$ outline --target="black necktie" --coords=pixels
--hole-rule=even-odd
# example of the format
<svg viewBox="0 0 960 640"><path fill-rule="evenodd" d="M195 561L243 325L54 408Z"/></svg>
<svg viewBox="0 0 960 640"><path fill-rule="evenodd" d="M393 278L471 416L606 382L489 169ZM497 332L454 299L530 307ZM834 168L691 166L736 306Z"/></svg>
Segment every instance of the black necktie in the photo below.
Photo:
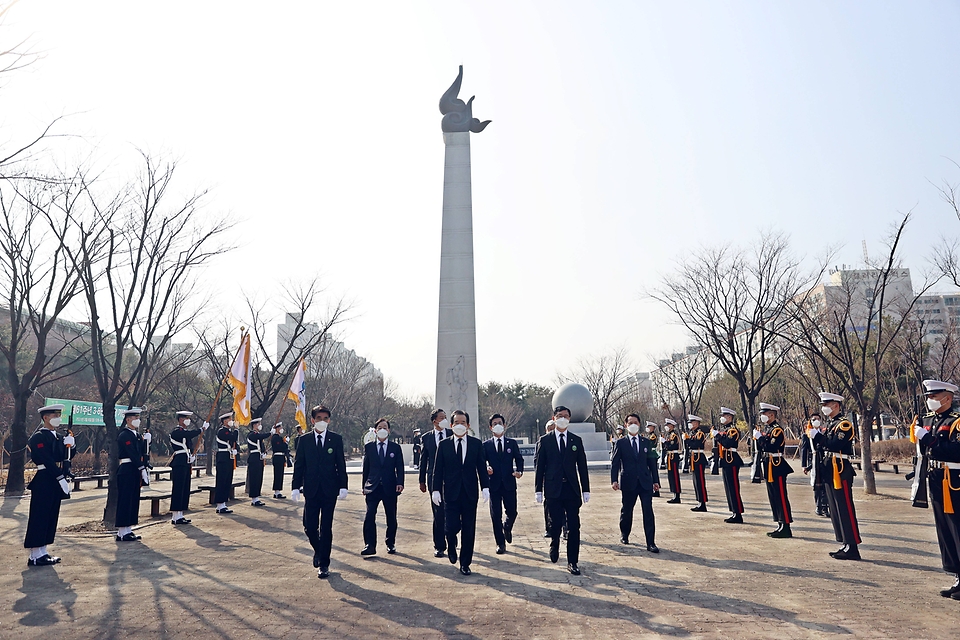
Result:
<svg viewBox="0 0 960 640"><path fill-rule="evenodd" d="M441 440L441 436L442 432L441 431L437 431L436 434L436 444L438 449L439 445L439 444Z"/></svg>
<svg viewBox="0 0 960 640"><path fill-rule="evenodd" d="M381 465L385 460L385 443L381 442L380 445L380 451Z"/></svg>
<svg viewBox="0 0 960 640"><path fill-rule="evenodd" d="M638 441L636 436L633 436L633 443L635 451L636 454L639 455L639 448Z"/></svg>
<svg viewBox="0 0 960 640"><path fill-rule="evenodd" d="M497 442L497 446L498 454L502 455L503 451L502 440L498 438Z"/></svg>
<svg viewBox="0 0 960 640"><path fill-rule="evenodd" d="M462 463L463 459L463 454L462 445L463 443L462 438L457 440L457 453L458 457L461 461Z"/></svg>
<svg viewBox="0 0 960 640"><path fill-rule="evenodd" d="M560 440L559 439L560 444L559 446L561 454L565 453L565 444L564 435L562 432L559 436Z"/></svg>

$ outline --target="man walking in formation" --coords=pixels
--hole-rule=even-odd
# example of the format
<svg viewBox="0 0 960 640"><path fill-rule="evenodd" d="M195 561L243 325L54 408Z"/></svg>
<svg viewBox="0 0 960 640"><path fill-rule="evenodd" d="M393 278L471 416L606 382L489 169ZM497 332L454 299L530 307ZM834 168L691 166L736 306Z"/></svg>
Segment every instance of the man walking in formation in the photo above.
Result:
<svg viewBox="0 0 960 640"><path fill-rule="evenodd" d="M640 420L638 414L631 414L627 416L625 424L627 435L615 442L611 465L611 480L613 490L621 492L622 505L620 515L621 543L627 545L632 528L634 509L638 498L641 504L642 518L647 550L654 553L660 552L655 543L655 520L653 508L653 493L659 490L659 481L656 454L650 456L651 444L649 439L640 435Z"/></svg>
<svg viewBox="0 0 960 640"><path fill-rule="evenodd" d="M445 412L439 408L432 411L431 418L434 429L421 437L422 448L419 472L419 490L432 496L436 488L434 484L434 465L437 451L442 440L453 435L452 431L448 428L449 424ZM436 558L444 557L447 548L444 523L444 511L443 507L431 500L431 505L433 517L433 538Z"/></svg>
<svg viewBox="0 0 960 640"><path fill-rule="evenodd" d="M389 554L396 554L395 540L398 527L397 516L397 507L398 499L404 488L404 467L402 451L400 445L389 440L391 426L388 420L380 418L375 425L376 440L365 445L362 467L362 491L365 497L366 513L363 524L364 547L360 555L367 556L376 555L377 543L376 513L382 502L386 521L385 543Z"/></svg>
<svg viewBox="0 0 960 640"><path fill-rule="evenodd" d="M523 476L524 462L517 441L504 435L506 426L502 414L493 414L488 421L493 437L483 443L490 489L490 512L495 540L497 545L496 554L506 553L506 543L512 543L512 530L517 517L517 479ZM504 521L504 510L507 516Z"/></svg>

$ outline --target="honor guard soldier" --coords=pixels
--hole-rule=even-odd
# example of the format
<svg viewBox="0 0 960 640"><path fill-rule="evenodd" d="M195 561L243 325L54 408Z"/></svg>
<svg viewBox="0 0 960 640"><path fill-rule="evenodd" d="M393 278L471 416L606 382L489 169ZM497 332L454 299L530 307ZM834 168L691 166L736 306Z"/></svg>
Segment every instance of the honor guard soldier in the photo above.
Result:
<svg viewBox="0 0 960 640"><path fill-rule="evenodd" d="M119 466L117 472L117 492L116 525L118 530L116 536L116 541L127 542L140 540L142 537L133 533L132 526L138 523L139 506L141 486L149 486L149 474L147 470L142 437L138 432L141 421L141 409L134 407L123 412L124 424L118 435L117 444Z"/></svg>
<svg viewBox="0 0 960 640"><path fill-rule="evenodd" d="M744 510L740 487L739 472L744 463L737 450L741 434L735 424L735 411L726 407L720 407L720 429L713 429L712 434L713 438L718 447L719 461L728 507L732 514L725 522L733 524L743 523L742 515Z"/></svg>
<svg viewBox="0 0 960 640"><path fill-rule="evenodd" d="M333 537L332 526L337 500L345 500L348 494L348 481L342 436L327 429L332 415L327 407L319 405L311 409L312 431L302 435L298 441L292 481L292 498L298 503L302 494L305 499L303 522L305 533L314 551L313 566L318 569L318 578L325 579L329 577L329 566Z"/></svg>
<svg viewBox="0 0 960 640"><path fill-rule="evenodd" d="M680 474L680 470L682 451L682 441L676 430L677 423L673 420L668 418L665 420L664 433L662 444L666 457L666 467L670 491L674 497L666 502L672 504L679 504L681 491Z"/></svg>
<svg viewBox="0 0 960 640"><path fill-rule="evenodd" d="M146 426L142 435L143 457L144 464L146 465L147 469L153 469L150 459L151 455L151 451L152 435L150 425ZM148 424L149 422L149 416L148 418Z"/></svg>
<svg viewBox="0 0 960 640"><path fill-rule="evenodd" d="M928 459L929 499L933 512L943 570L956 576L956 580L950 588L939 591L941 596L960 600L960 516L956 511L960 506L960 413L954 403L958 387L951 383L925 379L923 384L928 412L920 418L915 428L915 436Z"/></svg>
<svg viewBox="0 0 960 640"><path fill-rule="evenodd" d="M200 429L188 429L192 422L192 411L177 411L177 425L169 435L173 453L170 461L172 486L171 499L171 521L173 525L183 525L190 524L191 520L184 517L184 511L189 510L192 465L196 459L193 450L193 440L199 436L210 426L205 421Z"/></svg>
<svg viewBox="0 0 960 640"><path fill-rule="evenodd" d="M691 467L693 472L693 484L698 505L690 510L696 512L706 512L707 490L705 478L708 462L705 450L706 433L701 427L702 419L698 416L691 414L687 415L689 433L685 444L690 454Z"/></svg>
<svg viewBox="0 0 960 640"><path fill-rule="evenodd" d="M420 434L421 432L419 428L415 428L413 431L412 442L412 468L419 469L421 450L421 438Z"/></svg>
<svg viewBox="0 0 960 640"><path fill-rule="evenodd" d="M271 433L262 433L262 417L251 420L251 430L247 435L246 440L248 451L246 486L248 496L252 499L250 505L260 507L267 505L260 498L262 491L264 469L266 457L265 450L266 446L264 441L271 437Z"/></svg>
<svg viewBox="0 0 960 640"><path fill-rule="evenodd" d="M62 500L69 497L71 488L63 474L63 463L66 456L66 448L56 432L61 423L62 404L51 404L40 408L39 413L43 424L29 439L30 458L37 465L37 471L28 486L31 495L24 547L30 550L27 566L44 566L59 563L61 558L49 555L46 546L54 542Z"/></svg>
<svg viewBox="0 0 960 640"><path fill-rule="evenodd" d="M216 514L229 514L234 512L226 504L230 497L232 488L239 431L234 428L235 424L232 411L219 416L220 426L216 433L217 452L216 457L216 476L214 501L217 505Z"/></svg>
<svg viewBox="0 0 960 640"><path fill-rule="evenodd" d="M491 416L488 423L493 437L483 443L490 490L490 499L489 508L498 554L504 554L506 550L505 544L512 543L512 530L517 517L517 481L524 473L524 462L517 440L504 436L505 424L503 416L497 413Z"/></svg>
<svg viewBox="0 0 960 640"><path fill-rule="evenodd" d="M435 409L431 415L433 430L421 437L422 450L419 471L419 489L424 493L429 491L431 496L434 490L433 469L437 450L442 440L453 435L452 431L448 428L449 424L443 409ZM433 541L435 550L434 557L443 558L447 550L444 521L444 509L431 501L431 505L433 516Z"/></svg>
<svg viewBox="0 0 960 640"><path fill-rule="evenodd" d="M590 488L586 457L582 440L578 435L568 432L570 412L567 407L559 406L554 409L554 419L556 426L554 432L541 437L539 445L539 456L535 471L535 496L538 503L545 501L550 514L551 537L550 560L554 563L558 562L561 530L562 524L566 523L568 534L566 551L568 572L574 575L582 574L578 566L580 546L580 507L590 499Z"/></svg>
<svg viewBox="0 0 960 640"><path fill-rule="evenodd" d="M396 554L395 540L398 527L397 514L398 499L404 488L404 467L402 450L399 444L389 441L391 425L387 419L381 418L374 424L376 440L365 446L362 467L362 491L365 497L366 512L363 524L364 549L360 552L362 556L376 555L377 543L376 513L382 502L386 521L386 529L385 542L388 554Z"/></svg>
<svg viewBox="0 0 960 640"><path fill-rule="evenodd" d="M763 476L766 482L768 496L774 520L778 523L778 528L766 535L775 538L791 538L792 514L787 492L786 478L793 470L784 457L785 441L784 431L777 421L777 412L781 409L773 404L760 403L760 422L765 427L765 431L754 429L758 452L762 452L764 461Z"/></svg>
<svg viewBox="0 0 960 640"><path fill-rule="evenodd" d="M270 445L272 453L273 477L273 483L272 487L275 499L286 499L282 492L285 468L292 466L288 438L283 435L284 431L282 422L278 422L271 431Z"/></svg>
<svg viewBox="0 0 960 640"><path fill-rule="evenodd" d="M645 424L645 437L649 442L649 454L659 470L660 451L658 451L659 437L656 431L657 424L653 422L647 421ZM659 487L652 493L654 498L660 498Z"/></svg>
<svg viewBox="0 0 960 640"><path fill-rule="evenodd" d="M830 515L837 541L844 543L840 550L829 554L839 560L861 560L858 548L861 540L853 499L853 479L856 473L851 462L853 455L854 428L852 423L844 417L842 408L843 396L825 392L819 394L821 405L821 412L828 420L822 446L825 453L823 460L826 464L820 467L819 474L825 483Z"/></svg>
<svg viewBox="0 0 960 640"><path fill-rule="evenodd" d="M827 487L822 469L826 465L823 445L826 438L822 430L824 425L819 415L810 415L807 420L807 428L801 439L800 450L801 462L804 474L810 475L810 481L813 491L817 516L830 517L829 510L829 504L827 496Z"/></svg>
<svg viewBox="0 0 960 640"><path fill-rule="evenodd" d="M660 552L655 543L655 520L652 502L654 492L659 490L659 481L657 465L658 457L650 439L644 435L640 435L640 420L638 414L629 414L625 420L627 435L615 442L611 463L611 485L613 490L621 492L622 502L620 517L621 543L627 545L632 528L634 509L638 498L641 504L642 518L647 550L653 553ZM654 455L650 455L652 449Z"/></svg>

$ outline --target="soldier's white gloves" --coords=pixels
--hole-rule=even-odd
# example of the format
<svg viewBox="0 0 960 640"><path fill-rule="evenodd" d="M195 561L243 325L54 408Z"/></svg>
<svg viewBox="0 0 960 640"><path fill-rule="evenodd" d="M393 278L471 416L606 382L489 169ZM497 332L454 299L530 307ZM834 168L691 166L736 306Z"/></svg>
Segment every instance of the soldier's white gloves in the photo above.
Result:
<svg viewBox="0 0 960 640"><path fill-rule="evenodd" d="M917 425L914 431L916 438L918 441L923 439L929 432L929 430L923 426Z"/></svg>
<svg viewBox="0 0 960 640"><path fill-rule="evenodd" d="M763 435L761 431L758 429L754 429L753 434L754 439L759 439Z"/></svg>
<svg viewBox="0 0 960 640"><path fill-rule="evenodd" d="M57 478L61 489L65 495L70 495L71 487L63 475Z"/></svg>
<svg viewBox="0 0 960 640"><path fill-rule="evenodd" d="M338 499L341 500L347 499L346 498L348 494L348 490L345 488L341 488L339 492Z"/></svg>
<svg viewBox="0 0 960 640"><path fill-rule="evenodd" d="M484 503L488 503L490 496L489 488L483 488L482 491L482 498Z"/></svg>
<svg viewBox="0 0 960 640"><path fill-rule="evenodd" d="M276 433L276 427L272 428L270 432L272 434L270 435L275 435Z"/></svg>
<svg viewBox="0 0 960 640"><path fill-rule="evenodd" d="M542 503L543 501L543 493L541 492L536 492L535 495L535 499L538 504Z"/></svg>
<svg viewBox="0 0 960 640"><path fill-rule="evenodd" d="M583 492L582 494L582 498L584 503L588 503L590 499L590 493L588 492Z"/></svg>
<svg viewBox="0 0 960 640"><path fill-rule="evenodd" d="M196 455L192 454L193 453L188 453L187 458L188 456L188 464L193 464L196 460Z"/></svg>
<svg viewBox="0 0 960 640"><path fill-rule="evenodd" d="M63 442L65 446L69 446L71 447L75 446L75 437L70 435L68 435L63 438Z"/></svg>
<svg viewBox="0 0 960 640"><path fill-rule="evenodd" d="M661 436L659 439L659 442L662 444L666 442L665 438Z"/></svg>
<svg viewBox="0 0 960 640"><path fill-rule="evenodd" d="M141 469L141 476L144 485L149 485L149 474L147 470L145 469Z"/></svg>
<svg viewBox="0 0 960 640"><path fill-rule="evenodd" d="M152 434L148 433L144 433L146 434L143 434L143 438L146 444L149 446L152 441Z"/></svg>
<svg viewBox="0 0 960 640"><path fill-rule="evenodd" d="M433 491L432 494L432 501L435 505L439 506L441 504L442 498L441 500L441 495L439 491Z"/></svg>
<svg viewBox="0 0 960 640"><path fill-rule="evenodd" d="M292 500L295 502L300 502L301 498L301 493L299 489L293 489L292 492Z"/></svg>
<svg viewBox="0 0 960 640"><path fill-rule="evenodd" d="M202 429L203 431L207 430L210 426L209 422L205 421L204 421L202 425Z"/></svg>
<svg viewBox="0 0 960 640"><path fill-rule="evenodd" d="M711 430L711 434L714 438L715 437L718 435L719 431L717 429L713 429Z"/></svg>

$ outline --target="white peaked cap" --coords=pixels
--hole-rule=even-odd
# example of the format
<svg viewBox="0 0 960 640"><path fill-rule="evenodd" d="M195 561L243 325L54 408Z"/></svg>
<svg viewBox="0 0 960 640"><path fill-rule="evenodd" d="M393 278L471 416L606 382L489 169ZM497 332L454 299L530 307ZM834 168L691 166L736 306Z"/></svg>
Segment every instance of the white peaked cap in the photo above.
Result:
<svg viewBox="0 0 960 640"><path fill-rule="evenodd" d="M65 404L51 404L40 408L37 412L41 414L50 412L61 411L61 412L65 410Z"/></svg>
<svg viewBox="0 0 960 640"><path fill-rule="evenodd" d="M232 417L233 413L232 412L228 412L219 416L219 420L222 420L227 419Z"/></svg>
<svg viewBox="0 0 960 640"><path fill-rule="evenodd" d="M702 418L693 414L688 414L687 416L687 420L693 422L691 421L695 421L702 422Z"/></svg>
<svg viewBox="0 0 960 640"><path fill-rule="evenodd" d="M728 414L732 416L736 416L736 412L733 410L729 408L725 407L720 407L720 410L721 414Z"/></svg>
<svg viewBox="0 0 960 640"><path fill-rule="evenodd" d="M843 401L843 397L837 394L830 393L826 392L822 392L818 394L821 402L823 403L831 401L835 401L839 403Z"/></svg>
<svg viewBox="0 0 960 640"><path fill-rule="evenodd" d="M262 422L262 418L256 418L251 420L250 424L260 423Z"/></svg>
<svg viewBox="0 0 960 640"><path fill-rule="evenodd" d="M193 412L185 410L183 411L179 411L176 413L177 417L189 417L193 415Z"/></svg>
<svg viewBox="0 0 960 640"><path fill-rule="evenodd" d="M673 420L669 418L667 418L666 420L665 418L665 423L668 424L675 426L677 425L676 421Z"/></svg>
<svg viewBox="0 0 960 640"><path fill-rule="evenodd" d="M947 382L933 380L924 380L922 384L926 393L932 393L942 391L948 391L954 393L958 391L958 386Z"/></svg>
<svg viewBox="0 0 960 640"><path fill-rule="evenodd" d="M124 411L123 414L125 416L139 415L142 413L142 409L137 407L133 407Z"/></svg>
<svg viewBox="0 0 960 640"><path fill-rule="evenodd" d="M645 426L656 427L658 426L657 423L649 421L645 421Z"/></svg>
<svg viewBox="0 0 960 640"><path fill-rule="evenodd" d="M770 404L761 402L759 405L760 411L779 411L780 407Z"/></svg>

